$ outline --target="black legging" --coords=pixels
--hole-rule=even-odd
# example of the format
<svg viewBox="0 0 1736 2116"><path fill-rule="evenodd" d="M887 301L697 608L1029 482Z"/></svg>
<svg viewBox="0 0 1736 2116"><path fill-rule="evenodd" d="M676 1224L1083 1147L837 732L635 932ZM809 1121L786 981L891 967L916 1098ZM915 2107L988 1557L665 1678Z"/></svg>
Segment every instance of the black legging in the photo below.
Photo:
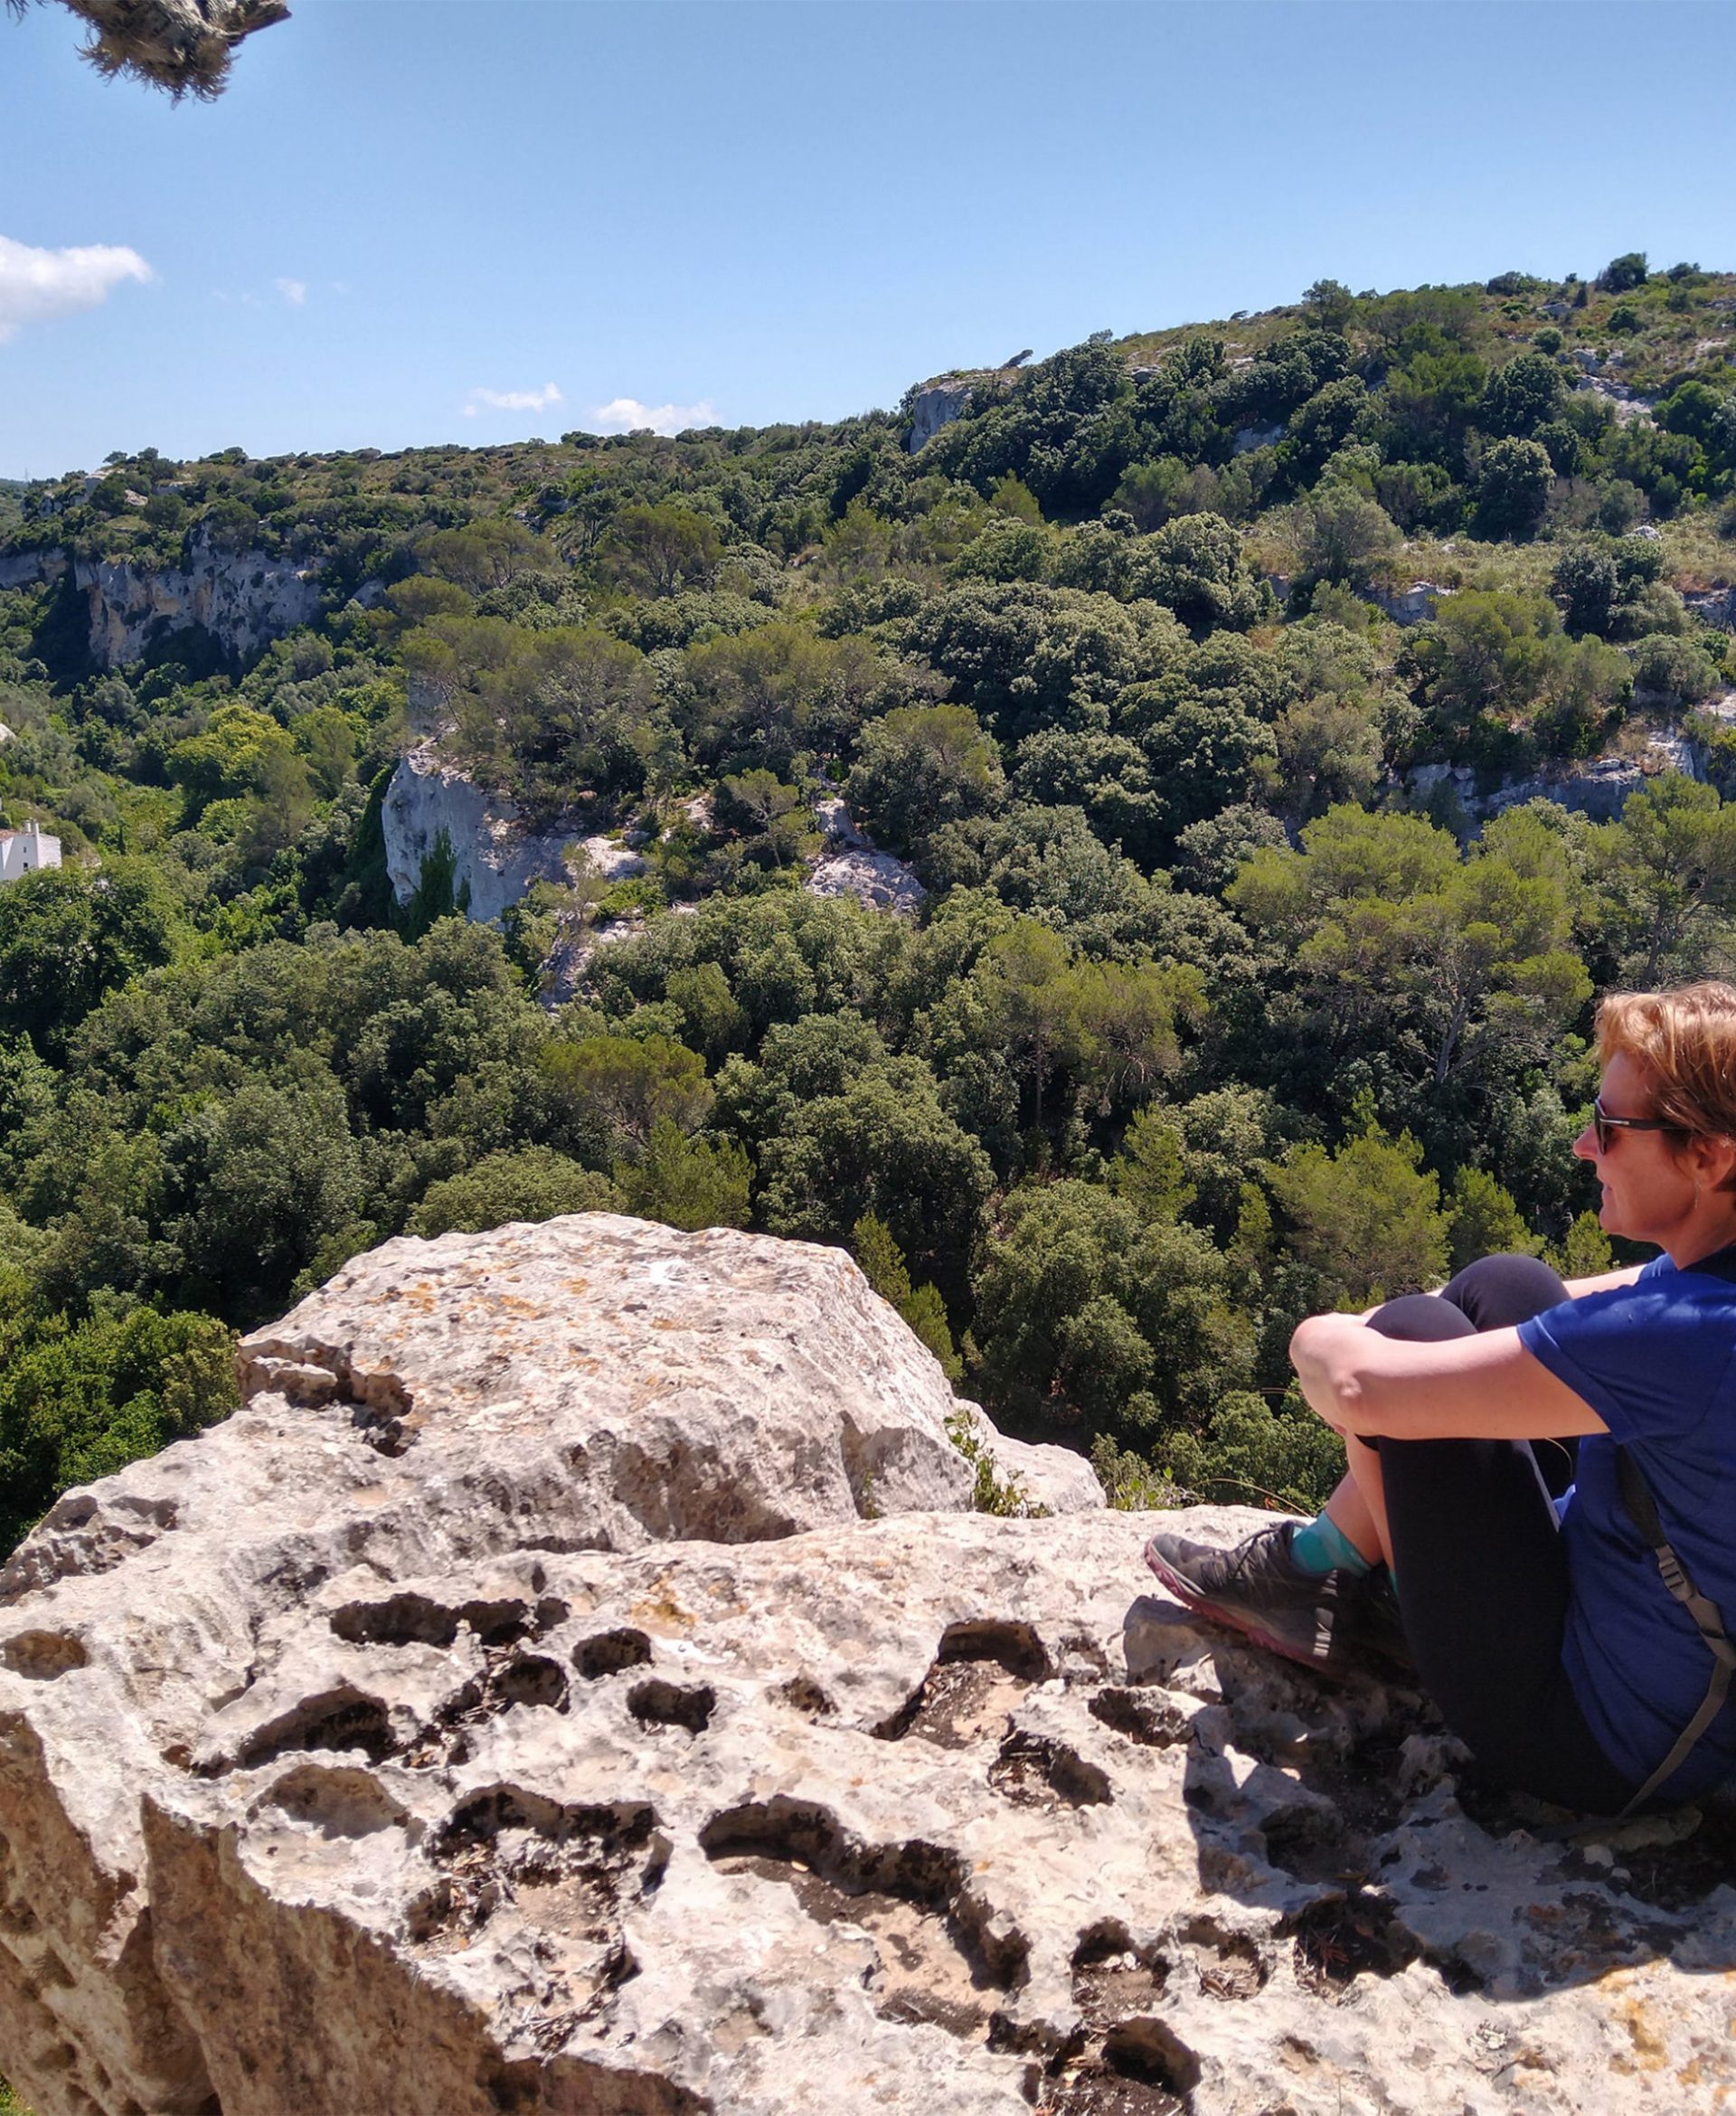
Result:
<svg viewBox="0 0 1736 2116"><path fill-rule="evenodd" d="M1587 1814L1613 1815L1622 1810L1636 1787L1605 1755L1583 1719L1561 1661L1569 1592L1566 1559L1545 1477L1559 1492L1571 1480L1573 1442L1540 1441L1541 1462L1527 1443L1477 1440L1399 1441L1382 1437L1378 1444L1404 1629L1423 1682L1450 1728L1469 1747L1482 1773ZM1514 1325L1568 1298L1561 1278L1534 1257L1503 1255L1483 1259L1459 1273L1437 1296L1410 1295L1388 1302L1369 1319L1371 1327L1399 1339L1439 1340Z"/></svg>

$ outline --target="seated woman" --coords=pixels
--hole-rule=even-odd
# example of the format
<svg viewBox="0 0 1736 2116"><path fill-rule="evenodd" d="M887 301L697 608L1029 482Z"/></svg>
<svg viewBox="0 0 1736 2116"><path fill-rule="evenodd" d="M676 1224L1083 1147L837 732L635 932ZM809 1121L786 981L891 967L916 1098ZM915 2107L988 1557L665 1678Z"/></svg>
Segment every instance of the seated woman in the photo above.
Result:
<svg viewBox="0 0 1736 2116"><path fill-rule="evenodd" d="M1401 1603L1402 1633L1422 1682L1485 1775L1589 1814L1614 1815L1651 1800L1689 1799L1736 1771L1736 1705L1723 1703L1732 1654L1718 1612L1736 1625L1736 987L1709 981L1662 994L1607 997L1596 1017L1601 1091L1573 1151L1596 1167L1604 1229L1659 1246L1647 1264L1565 1284L1535 1258L1487 1258L1432 1295L1407 1295L1362 1318L1333 1313L1306 1319L1289 1346L1304 1396L1345 1439L1349 1472L1315 1523L1282 1523L1227 1553L1159 1534L1146 1553L1160 1581L1185 1604L1303 1662L1331 1670L1362 1642L1378 1642L1379 1584L1389 1575ZM1577 1445L1577 1483L1557 1507L1539 1466ZM1670 1584L1667 1541L1681 1568Z"/></svg>

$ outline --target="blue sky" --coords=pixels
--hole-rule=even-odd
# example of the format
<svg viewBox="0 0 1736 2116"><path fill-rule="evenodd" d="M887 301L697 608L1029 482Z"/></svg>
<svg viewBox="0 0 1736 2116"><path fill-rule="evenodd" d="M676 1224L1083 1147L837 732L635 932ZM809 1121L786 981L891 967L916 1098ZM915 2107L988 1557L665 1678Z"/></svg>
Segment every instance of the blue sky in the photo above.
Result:
<svg viewBox="0 0 1736 2116"><path fill-rule="evenodd" d="M1445 0L1121 5L1105 0L293 0L294 17L242 47L226 96L207 107L99 80L74 57L80 27L53 5L0 27L0 476L50 475L149 443L174 456L552 437L571 428L829 418L896 401L910 383L947 367L1288 301L1323 273L1357 288L1486 278L1505 268L1590 274L1618 250L1736 267L1723 99L1736 71L1736 11L1720 0Z"/></svg>

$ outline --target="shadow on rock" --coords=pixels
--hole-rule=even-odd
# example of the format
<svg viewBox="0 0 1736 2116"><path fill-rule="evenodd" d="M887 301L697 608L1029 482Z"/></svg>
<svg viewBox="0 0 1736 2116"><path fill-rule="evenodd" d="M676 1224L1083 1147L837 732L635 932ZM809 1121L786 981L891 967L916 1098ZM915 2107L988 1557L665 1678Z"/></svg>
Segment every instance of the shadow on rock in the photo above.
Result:
<svg viewBox="0 0 1736 2116"><path fill-rule="evenodd" d="M1675 1809L1622 1824L1594 1821L1478 1781L1471 1759L1418 1687L1377 1673L1333 1683L1260 1649L1156 1594L1134 1601L1123 1627L1129 1686L1092 1708L1137 1740L1144 1726L1188 1745L1183 1791L1203 1888L1278 1914L1278 1935L1291 1946L1297 1981L1327 2003L1343 2003L1363 1977L1391 1977L1420 1962L1458 1996L1525 2001L1661 1961L1691 1975L1725 1975L1736 1968L1736 1801Z"/></svg>

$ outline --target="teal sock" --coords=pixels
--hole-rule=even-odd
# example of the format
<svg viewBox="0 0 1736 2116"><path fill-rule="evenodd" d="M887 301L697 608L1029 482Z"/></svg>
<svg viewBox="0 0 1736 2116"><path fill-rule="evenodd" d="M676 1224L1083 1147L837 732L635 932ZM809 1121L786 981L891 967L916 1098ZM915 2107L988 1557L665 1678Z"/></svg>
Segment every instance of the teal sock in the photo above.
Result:
<svg viewBox="0 0 1736 2116"><path fill-rule="evenodd" d="M1372 1563L1324 1512L1293 1534L1289 1553L1300 1570L1312 1576L1321 1576L1339 1568L1359 1576L1372 1571Z"/></svg>

